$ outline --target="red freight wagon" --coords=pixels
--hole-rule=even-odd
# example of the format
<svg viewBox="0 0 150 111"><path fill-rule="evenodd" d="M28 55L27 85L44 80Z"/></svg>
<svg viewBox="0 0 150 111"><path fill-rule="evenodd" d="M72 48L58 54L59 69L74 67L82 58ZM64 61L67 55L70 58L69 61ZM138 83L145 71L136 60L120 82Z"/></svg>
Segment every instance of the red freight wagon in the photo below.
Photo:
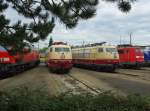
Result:
<svg viewBox="0 0 150 111"><path fill-rule="evenodd" d="M141 48L140 47L136 47L129 45L125 45L121 46L118 46L118 50L120 62L120 65L124 67L131 67L140 68L142 63L144 62L144 53L143 53Z"/></svg>

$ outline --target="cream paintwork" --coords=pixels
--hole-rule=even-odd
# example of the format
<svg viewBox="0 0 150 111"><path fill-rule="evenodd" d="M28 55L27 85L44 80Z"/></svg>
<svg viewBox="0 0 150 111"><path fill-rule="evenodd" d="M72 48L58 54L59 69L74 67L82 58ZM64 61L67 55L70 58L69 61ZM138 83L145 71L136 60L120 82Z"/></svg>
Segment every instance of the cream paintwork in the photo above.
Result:
<svg viewBox="0 0 150 111"><path fill-rule="evenodd" d="M119 57L118 52L110 53L111 52L106 52L106 48L115 48L116 50L118 49L114 46L104 45L100 46L96 46L90 47L80 48L76 48L72 49L73 59L81 59L94 60L98 60L99 59L103 60L110 59L108 60L114 59L112 60L117 59L115 60L119 59ZM102 48L105 50L102 52L98 52L99 47L100 48ZM82 51L84 51L84 54L86 54L86 56L82 57L83 53ZM85 53L86 51L87 49L87 53Z"/></svg>
<svg viewBox="0 0 150 111"><path fill-rule="evenodd" d="M63 60L61 59L66 60L64 59L68 60L66 59L72 60L72 58L71 47L68 45L51 45L53 46L49 47L46 53L46 61L48 62L50 60ZM61 47L65 48L69 48L70 50L70 52L55 52L55 48L60 48L58 47L62 48ZM62 57L62 53L64 53L65 58L63 57L62 59L61 55ZM50 51L50 47L51 48L53 49L51 53Z"/></svg>

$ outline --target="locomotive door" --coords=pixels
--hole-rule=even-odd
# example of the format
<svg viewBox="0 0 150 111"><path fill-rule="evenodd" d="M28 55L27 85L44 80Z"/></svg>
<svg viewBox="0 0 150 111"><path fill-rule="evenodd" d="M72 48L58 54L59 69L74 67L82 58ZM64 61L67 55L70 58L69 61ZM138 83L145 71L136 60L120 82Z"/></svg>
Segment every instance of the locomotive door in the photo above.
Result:
<svg viewBox="0 0 150 111"><path fill-rule="evenodd" d="M125 55L124 58L125 62L129 62L130 60L130 54L128 49L127 49L125 50L124 51Z"/></svg>

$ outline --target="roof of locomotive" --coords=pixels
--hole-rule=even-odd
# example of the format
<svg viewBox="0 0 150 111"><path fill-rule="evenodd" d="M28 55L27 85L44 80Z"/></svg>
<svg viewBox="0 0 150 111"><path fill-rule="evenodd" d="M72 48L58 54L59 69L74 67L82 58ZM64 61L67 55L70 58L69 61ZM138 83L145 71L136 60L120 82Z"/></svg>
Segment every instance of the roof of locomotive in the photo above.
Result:
<svg viewBox="0 0 150 111"><path fill-rule="evenodd" d="M65 44L67 45L64 44L60 44L58 45L51 45L50 48L53 47L66 47L70 48L70 45Z"/></svg>
<svg viewBox="0 0 150 111"><path fill-rule="evenodd" d="M142 48L135 46L131 46L127 47L118 47L118 49L142 49Z"/></svg>
<svg viewBox="0 0 150 111"><path fill-rule="evenodd" d="M70 48L70 45L66 44L68 43L60 42L55 42L49 47L66 47Z"/></svg>
<svg viewBox="0 0 150 111"><path fill-rule="evenodd" d="M112 45L94 45L96 46L92 46L84 47L86 46L78 47L73 47L72 50L81 49L86 49L99 48L116 48L116 46Z"/></svg>
<svg viewBox="0 0 150 111"><path fill-rule="evenodd" d="M136 46L129 44L124 44L116 46L119 48L117 49L133 49L142 48L140 46Z"/></svg>

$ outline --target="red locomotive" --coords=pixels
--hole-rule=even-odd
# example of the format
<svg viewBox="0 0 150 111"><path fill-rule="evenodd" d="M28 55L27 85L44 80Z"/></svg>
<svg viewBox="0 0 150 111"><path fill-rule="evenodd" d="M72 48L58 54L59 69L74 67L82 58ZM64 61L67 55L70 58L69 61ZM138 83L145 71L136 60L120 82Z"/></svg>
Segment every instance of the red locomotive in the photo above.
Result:
<svg viewBox="0 0 150 111"><path fill-rule="evenodd" d="M120 65L123 67L128 68L132 68L132 67L136 68L140 68L142 64L144 61L144 53L143 53L141 48L139 47L135 47L131 45L120 45L118 46L118 50L120 61Z"/></svg>
<svg viewBox="0 0 150 111"><path fill-rule="evenodd" d="M39 64L39 55L37 51L35 50L30 50L25 48L22 53L12 51L12 48L9 48L7 49L1 46L0 47L0 78L6 77L16 73L16 72L20 72L33 67Z"/></svg>

